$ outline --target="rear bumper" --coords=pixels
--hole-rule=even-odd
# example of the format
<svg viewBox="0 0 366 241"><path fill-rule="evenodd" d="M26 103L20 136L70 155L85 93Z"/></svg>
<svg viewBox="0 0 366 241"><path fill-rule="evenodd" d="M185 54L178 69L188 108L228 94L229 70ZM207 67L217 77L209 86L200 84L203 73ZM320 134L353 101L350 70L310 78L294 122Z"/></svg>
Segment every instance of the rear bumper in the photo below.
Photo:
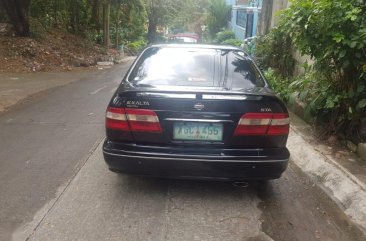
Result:
<svg viewBox="0 0 366 241"><path fill-rule="evenodd" d="M142 146L131 144L118 144L105 140L103 147L103 152L104 158L110 170L127 174L158 177L162 177L184 179L205 179L234 181L243 180L255 180L276 179L280 177L287 167L290 154L286 148L268 149L269 150L258 149L254 150L210 149L171 147L162 147Z"/></svg>

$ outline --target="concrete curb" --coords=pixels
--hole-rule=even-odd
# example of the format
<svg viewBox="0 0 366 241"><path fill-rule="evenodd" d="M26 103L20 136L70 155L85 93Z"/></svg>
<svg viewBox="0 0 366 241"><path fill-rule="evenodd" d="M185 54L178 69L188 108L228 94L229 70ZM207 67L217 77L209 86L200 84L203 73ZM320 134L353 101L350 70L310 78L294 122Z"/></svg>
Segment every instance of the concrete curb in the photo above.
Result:
<svg viewBox="0 0 366 241"><path fill-rule="evenodd" d="M315 149L315 146L308 142L293 128L291 128L291 132L289 137L287 146L291 154L291 160L316 182L320 187L326 191L331 198L339 204L344 211L355 223L359 225L364 233L366 233L366 186L352 174L333 160Z"/></svg>

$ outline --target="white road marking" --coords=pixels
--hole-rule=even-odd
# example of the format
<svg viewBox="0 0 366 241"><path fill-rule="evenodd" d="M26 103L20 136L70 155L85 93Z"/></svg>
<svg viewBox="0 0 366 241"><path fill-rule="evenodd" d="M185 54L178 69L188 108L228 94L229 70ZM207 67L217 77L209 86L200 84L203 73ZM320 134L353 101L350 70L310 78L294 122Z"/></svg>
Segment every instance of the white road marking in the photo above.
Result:
<svg viewBox="0 0 366 241"><path fill-rule="evenodd" d="M104 86L90 93L90 95L95 95L96 94L107 87L108 86Z"/></svg>

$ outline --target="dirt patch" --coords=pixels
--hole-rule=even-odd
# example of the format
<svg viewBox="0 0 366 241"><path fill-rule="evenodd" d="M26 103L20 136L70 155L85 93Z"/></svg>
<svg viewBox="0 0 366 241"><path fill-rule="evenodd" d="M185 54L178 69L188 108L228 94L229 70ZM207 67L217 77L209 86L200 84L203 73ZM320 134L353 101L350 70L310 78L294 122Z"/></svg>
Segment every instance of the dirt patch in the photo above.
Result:
<svg viewBox="0 0 366 241"><path fill-rule="evenodd" d="M50 30L40 39L16 37L9 31L0 33L0 73L13 72L61 71L68 71L77 68L87 68L95 65L99 61L112 61L119 57L119 51L112 49L107 51L102 46L94 44L86 40L79 36L75 35L59 30Z"/></svg>

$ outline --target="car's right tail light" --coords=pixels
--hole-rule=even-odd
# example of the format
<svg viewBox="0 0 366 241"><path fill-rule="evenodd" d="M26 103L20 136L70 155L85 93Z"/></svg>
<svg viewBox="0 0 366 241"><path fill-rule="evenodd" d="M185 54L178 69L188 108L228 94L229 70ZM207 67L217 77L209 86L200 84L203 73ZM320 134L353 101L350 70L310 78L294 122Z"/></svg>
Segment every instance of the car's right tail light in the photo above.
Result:
<svg viewBox="0 0 366 241"><path fill-rule="evenodd" d="M245 113L240 119L237 127L234 133L234 136L257 135L269 135L273 136L278 135L289 135L289 117L287 113Z"/></svg>
<svg viewBox="0 0 366 241"><path fill-rule="evenodd" d="M162 131L158 117L154 111L145 109L116 108L112 107L108 107L106 114L106 129L113 129L122 131L143 132L162 132Z"/></svg>

